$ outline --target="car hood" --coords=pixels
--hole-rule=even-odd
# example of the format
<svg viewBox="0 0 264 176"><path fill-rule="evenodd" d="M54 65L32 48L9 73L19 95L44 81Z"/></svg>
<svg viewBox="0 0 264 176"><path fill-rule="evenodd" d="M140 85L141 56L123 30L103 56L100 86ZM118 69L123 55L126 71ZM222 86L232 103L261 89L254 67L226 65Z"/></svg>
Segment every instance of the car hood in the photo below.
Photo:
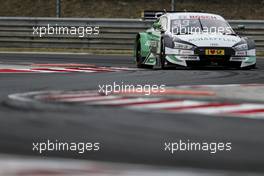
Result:
<svg viewBox="0 0 264 176"><path fill-rule="evenodd" d="M231 47L235 45L237 43L241 41L241 38L238 36L229 35L217 34L192 34L188 35L180 35L174 36L179 39L193 44L199 47Z"/></svg>

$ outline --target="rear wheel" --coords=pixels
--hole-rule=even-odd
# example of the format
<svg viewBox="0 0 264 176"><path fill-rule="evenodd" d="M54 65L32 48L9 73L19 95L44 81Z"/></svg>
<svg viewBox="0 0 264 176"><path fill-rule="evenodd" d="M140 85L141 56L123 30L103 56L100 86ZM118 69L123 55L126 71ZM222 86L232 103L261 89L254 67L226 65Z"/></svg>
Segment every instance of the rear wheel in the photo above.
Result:
<svg viewBox="0 0 264 176"><path fill-rule="evenodd" d="M138 68L153 68L153 66L151 65L146 65L144 64L144 60L147 58L143 57L142 58L141 51L141 44L140 39L137 40L136 51L136 64Z"/></svg>
<svg viewBox="0 0 264 176"><path fill-rule="evenodd" d="M166 57L165 52L165 48L164 39L161 39L161 48L160 55L161 69L165 69L165 60L166 62L165 57Z"/></svg>
<svg viewBox="0 0 264 176"><path fill-rule="evenodd" d="M143 61L144 63L145 58L141 56L141 44L140 39L137 40L136 51L136 64L138 68L143 68L144 66L143 65Z"/></svg>

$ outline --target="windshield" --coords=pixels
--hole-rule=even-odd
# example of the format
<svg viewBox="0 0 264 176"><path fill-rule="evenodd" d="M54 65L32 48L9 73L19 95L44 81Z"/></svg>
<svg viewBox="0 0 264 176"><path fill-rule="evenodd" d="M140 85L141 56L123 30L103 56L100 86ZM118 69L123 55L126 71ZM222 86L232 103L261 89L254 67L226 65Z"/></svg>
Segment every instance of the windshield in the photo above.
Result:
<svg viewBox="0 0 264 176"><path fill-rule="evenodd" d="M210 34L214 33L231 34L235 34L235 33L230 26L226 21L219 20L205 19L176 19L171 21L171 32L176 35L180 35L183 34L183 35L187 34L200 33L210 33Z"/></svg>

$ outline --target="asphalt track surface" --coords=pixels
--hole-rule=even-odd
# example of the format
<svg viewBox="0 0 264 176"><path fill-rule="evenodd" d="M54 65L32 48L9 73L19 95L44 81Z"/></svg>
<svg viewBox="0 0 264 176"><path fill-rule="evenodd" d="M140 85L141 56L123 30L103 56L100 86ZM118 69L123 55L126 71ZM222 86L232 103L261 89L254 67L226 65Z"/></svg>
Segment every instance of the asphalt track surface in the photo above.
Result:
<svg viewBox="0 0 264 176"><path fill-rule="evenodd" d="M131 84L164 84L168 86L212 84L235 84L264 83L264 59L258 59L258 69L250 70L214 69L209 68L203 69L154 70L148 70L99 73L33 73L28 74L14 73L10 74L0 73L0 80L0 153L11 154L34 155L39 156L39 154L32 151L32 142L36 141L57 140L72 142L88 141L93 142L100 142L102 147L100 151L81 154L77 154L73 152L47 152L42 156L50 156L105 161L131 163L141 163L155 165L182 166L215 169L264 172L264 121L260 119L246 119L231 117L224 117L218 116L214 117L194 114L171 114L142 111L133 111L121 108L101 107L75 105L63 107L53 103L54 109L45 108L45 106L38 108L12 106L8 104L8 95L16 93L53 90L97 90L99 84L111 84L115 81ZM71 63L94 64L100 66L134 67L133 58L126 56L103 56L81 55L15 54L0 54L0 62L12 64L17 63ZM214 154L206 152L179 152L172 154L164 151L164 142L168 141L189 140L202 142L200 141L214 142L218 141L225 142L231 141L233 147L231 152L221 152Z"/></svg>

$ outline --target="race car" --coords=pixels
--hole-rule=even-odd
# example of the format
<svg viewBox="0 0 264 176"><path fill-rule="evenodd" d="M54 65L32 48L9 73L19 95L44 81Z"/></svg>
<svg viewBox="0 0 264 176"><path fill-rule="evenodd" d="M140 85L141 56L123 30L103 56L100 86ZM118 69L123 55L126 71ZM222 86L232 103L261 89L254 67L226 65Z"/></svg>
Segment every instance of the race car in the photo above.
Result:
<svg viewBox="0 0 264 176"><path fill-rule="evenodd" d="M254 41L246 37L241 37L237 34L234 31L226 20L222 17L215 14L195 12L153 12L153 15L156 19L151 28L137 34L135 46L135 55L137 67L141 68L146 67L161 69L172 66L175 67L179 66L183 67L212 66L221 66L237 68L244 68L248 69L256 67L256 50Z"/></svg>

